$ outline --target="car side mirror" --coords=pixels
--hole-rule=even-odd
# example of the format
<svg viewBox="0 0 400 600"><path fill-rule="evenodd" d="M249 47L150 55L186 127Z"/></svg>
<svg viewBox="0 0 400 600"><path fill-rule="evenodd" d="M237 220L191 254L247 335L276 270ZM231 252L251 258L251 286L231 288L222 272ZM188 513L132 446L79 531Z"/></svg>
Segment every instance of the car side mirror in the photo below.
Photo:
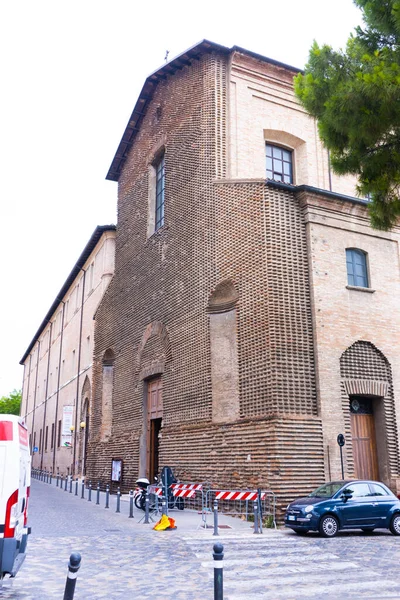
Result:
<svg viewBox="0 0 400 600"><path fill-rule="evenodd" d="M341 496L342 500L345 502L353 497L353 494L348 490L344 490L344 491Z"/></svg>

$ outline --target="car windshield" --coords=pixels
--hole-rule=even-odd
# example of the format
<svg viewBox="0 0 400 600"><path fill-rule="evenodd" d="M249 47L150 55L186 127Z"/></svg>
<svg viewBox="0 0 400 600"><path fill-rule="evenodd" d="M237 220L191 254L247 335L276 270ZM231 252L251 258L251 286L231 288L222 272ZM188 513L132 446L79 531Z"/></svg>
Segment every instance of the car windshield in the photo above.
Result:
<svg viewBox="0 0 400 600"><path fill-rule="evenodd" d="M309 497L332 498L344 484L344 480L339 482L333 482L327 483L323 485L311 493Z"/></svg>

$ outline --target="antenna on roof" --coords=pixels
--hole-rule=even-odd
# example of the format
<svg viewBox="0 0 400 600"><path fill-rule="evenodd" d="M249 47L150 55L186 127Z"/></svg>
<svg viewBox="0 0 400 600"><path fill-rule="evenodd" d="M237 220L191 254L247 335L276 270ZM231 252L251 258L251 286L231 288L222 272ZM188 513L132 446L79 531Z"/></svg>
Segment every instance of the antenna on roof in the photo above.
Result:
<svg viewBox="0 0 400 600"><path fill-rule="evenodd" d="M169 50L166 50L165 58L164 59L166 63L168 60Z"/></svg>

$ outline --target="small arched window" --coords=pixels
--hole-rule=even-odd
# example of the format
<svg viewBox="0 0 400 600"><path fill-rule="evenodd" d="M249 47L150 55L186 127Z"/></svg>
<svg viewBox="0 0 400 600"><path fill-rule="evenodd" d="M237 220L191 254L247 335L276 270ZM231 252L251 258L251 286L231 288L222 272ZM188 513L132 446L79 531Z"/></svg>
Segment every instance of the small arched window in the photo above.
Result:
<svg viewBox="0 0 400 600"><path fill-rule="evenodd" d="M367 264L367 255L363 250L352 248L346 249L346 260L348 281L348 285L367 288L369 287Z"/></svg>

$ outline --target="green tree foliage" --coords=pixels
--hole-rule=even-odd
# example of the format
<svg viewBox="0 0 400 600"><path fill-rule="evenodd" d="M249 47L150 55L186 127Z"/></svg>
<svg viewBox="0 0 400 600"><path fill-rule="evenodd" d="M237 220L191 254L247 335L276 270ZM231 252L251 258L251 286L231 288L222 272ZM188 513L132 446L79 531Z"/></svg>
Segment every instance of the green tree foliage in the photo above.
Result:
<svg viewBox="0 0 400 600"><path fill-rule="evenodd" d="M372 227L387 230L394 226L400 215L400 0L353 0L363 13L364 27L358 27L348 40L346 51L336 51L326 45L320 46L314 41L304 73L295 78L295 89L297 96L309 114L317 118L321 138L331 154L331 161L334 171L339 174L355 174L359 179L358 192L361 197L370 196L372 200L369 206Z"/></svg>
<svg viewBox="0 0 400 600"><path fill-rule="evenodd" d="M4 396L0 398L0 414L9 414L20 415L20 408L22 397L22 392L15 390L8 395L10 396Z"/></svg>

